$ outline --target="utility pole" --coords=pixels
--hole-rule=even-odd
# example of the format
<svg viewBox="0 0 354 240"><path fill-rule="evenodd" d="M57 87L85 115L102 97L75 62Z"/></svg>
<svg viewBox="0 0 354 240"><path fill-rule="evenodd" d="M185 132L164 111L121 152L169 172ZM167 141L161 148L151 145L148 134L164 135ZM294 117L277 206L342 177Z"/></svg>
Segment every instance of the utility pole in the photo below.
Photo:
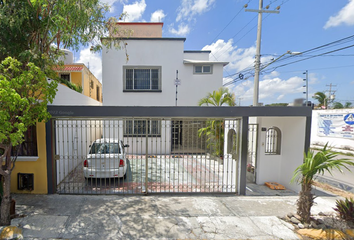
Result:
<svg viewBox="0 0 354 240"><path fill-rule="evenodd" d="M326 106L326 110L328 108L328 104L334 102L332 101L336 98L335 97L334 93L337 92L333 90L332 92L332 87L336 87L338 85L332 85L332 83L328 84L330 85L325 85L329 87L329 90L327 90L329 93L327 102Z"/></svg>
<svg viewBox="0 0 354 240"><path fill-rule="evenodd" d="M259 85L260 65L260 55L261 39L262 19L262 14L265 13L279 13L279 11L265 10L263 10L263 0L259 0L259 7L257 10L253 9L247 9L244 11L249 12L258 12L258 19L257 40L256 50L255 61L255 70L254 85L253 106L258 106L259 104ZM279 8L280 7L276 8L279 9Z"/></svg>

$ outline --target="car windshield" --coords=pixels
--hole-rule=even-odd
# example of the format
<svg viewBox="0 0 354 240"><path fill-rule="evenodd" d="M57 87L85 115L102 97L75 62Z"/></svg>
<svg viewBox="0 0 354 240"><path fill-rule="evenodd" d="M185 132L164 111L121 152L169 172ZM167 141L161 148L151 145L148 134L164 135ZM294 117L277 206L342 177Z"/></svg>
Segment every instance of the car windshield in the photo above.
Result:
<svg viewBox="0 0 354 240"><path fill-rule="evenodd" d="M90 154L102 154L117 153L121 153L120 150L118 143L93 143L90 150Z"/></svg>

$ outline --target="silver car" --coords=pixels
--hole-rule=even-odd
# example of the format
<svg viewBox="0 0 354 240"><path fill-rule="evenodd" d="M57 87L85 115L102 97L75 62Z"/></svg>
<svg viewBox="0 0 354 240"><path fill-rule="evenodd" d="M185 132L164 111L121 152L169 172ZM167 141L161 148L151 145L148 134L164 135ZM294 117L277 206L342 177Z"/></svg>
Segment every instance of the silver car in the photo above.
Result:
<svg viewBox="0 0 354 240"><path fill-rule="evenodd" d="M126 156L125 147L129 147L129 145L124 145L122 141L117 139L105 138L95 140L90 147L90 149L86 159L83 164L84 176L86 178L126 178L127 166L127 161Z"/></svg>

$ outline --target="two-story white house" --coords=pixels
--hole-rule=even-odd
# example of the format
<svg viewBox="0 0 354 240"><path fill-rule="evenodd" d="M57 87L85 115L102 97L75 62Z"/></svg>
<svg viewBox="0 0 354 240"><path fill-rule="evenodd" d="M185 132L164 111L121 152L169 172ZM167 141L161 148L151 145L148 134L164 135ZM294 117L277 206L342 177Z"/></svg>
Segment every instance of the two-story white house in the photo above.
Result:
<svg viewBox="0 0 354 240"><path fill-rule="evenodd" d="M166 38L162 37L162 31L163 23L118 23L119 28L124 28L132 30L132 36L123 40L126 45L126 50L110 50L104 49L102 53L103 87L103 106L176 106L176 86L174 85L177 71L180 82L177 91L177 106L197 106L198 102L201 98L205 97L207 93L216 90L222 86L223 76L223 68L228 62L221 62L209 61L209 57L210 51L188 51L184 50L184 46L185 38ZM126 58L126 51L129 59Z"/></svg>
<svg viewBox="0 0 354 240"><path fill-rule="evenodd" d="M184 50L185 38L168 38L162 37L162 31L163 23L148 23L144 22L134 23L121 22L116 26L123 30L129 30L133 34L127 38L123 38L121 43L126 49L119 50L111 49L102 49L103 106L197 106L199 100L209 93L222 87L223 81L223 68L228 62L209 61L210 51L196 51ZM154 146L149 147L149 153L171 153L172 142L181 145L184 137L186 142L188 138L188 133L182 134L183 130L181 126L174 127L181 122L166 120L124 120L115 125L119 126L117 131L105 131L106 135L122 138L143 138L147 134L151 137L159 138L159 143L163 142L165 146L161 147L158 143ZM142 153L146 149L142 139L139 147L133 147L135 153Z"/></svg>

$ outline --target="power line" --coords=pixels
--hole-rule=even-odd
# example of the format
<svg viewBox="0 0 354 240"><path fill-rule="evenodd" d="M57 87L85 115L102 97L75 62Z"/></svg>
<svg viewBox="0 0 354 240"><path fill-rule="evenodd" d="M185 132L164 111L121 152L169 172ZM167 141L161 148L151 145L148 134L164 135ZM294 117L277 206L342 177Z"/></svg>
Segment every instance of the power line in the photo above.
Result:
<svg viewBox="0 0 354 240"><path fill-rule="evenodd" d="M237 13L229 22L217 35L212 41L212 43L216 40L219 35L228 27L231 23L248 4L249 3L253 0L249 0Z"/></svg>

